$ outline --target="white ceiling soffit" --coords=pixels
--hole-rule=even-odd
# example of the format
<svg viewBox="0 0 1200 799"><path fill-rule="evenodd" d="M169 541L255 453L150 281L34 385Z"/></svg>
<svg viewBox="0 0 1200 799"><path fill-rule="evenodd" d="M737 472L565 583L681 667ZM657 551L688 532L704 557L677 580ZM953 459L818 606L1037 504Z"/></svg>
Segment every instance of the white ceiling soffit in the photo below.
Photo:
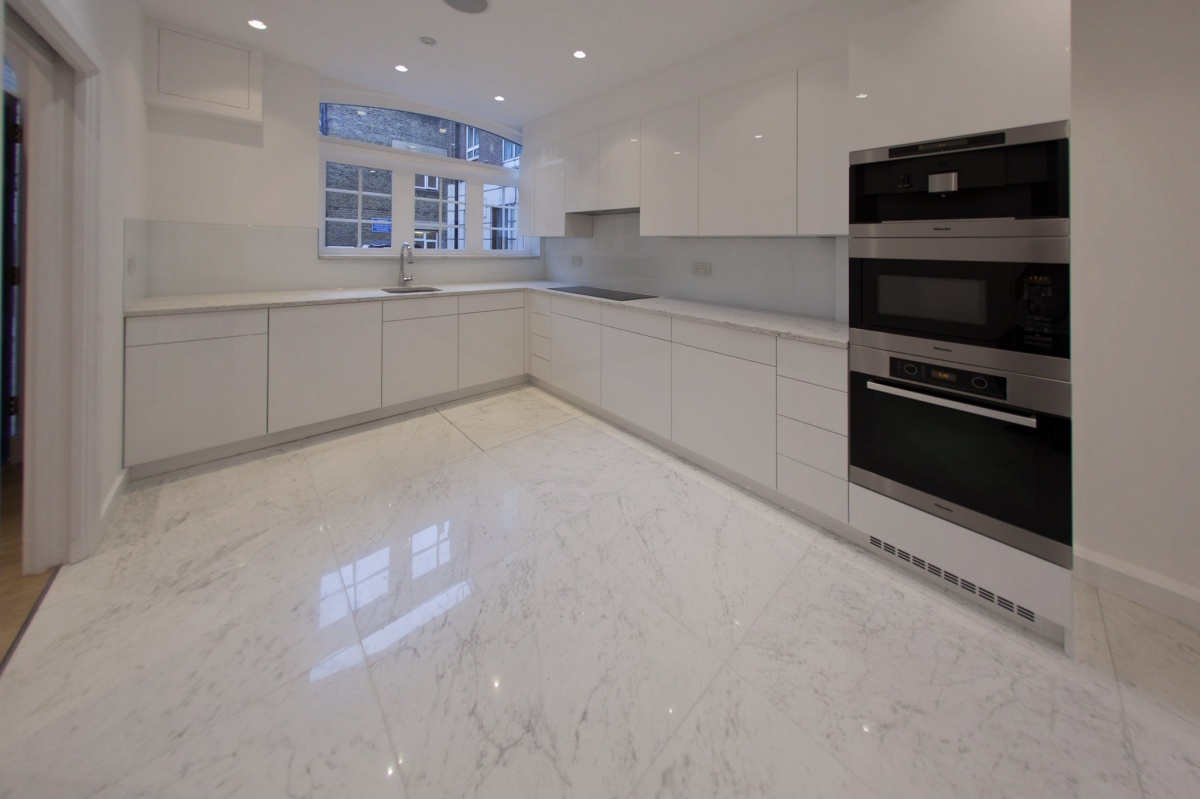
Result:
<svg viewBox="0 0 1200 799"><path fill-rule="evenodd" d="M313 67L328 77L497 122L519 129L528 121L644 75L825 1L821 0L491 0L486 11L471 15L454 10L441 0L141 0L146 15L259 47L271 56ZM246 24L254 18L269 26L260 32ZM423 35L437 40L436 47L420 43ZM572 56L577 49L587 53L583 60ZM406 74L395 71L397 63L408 67Z"/></svg>

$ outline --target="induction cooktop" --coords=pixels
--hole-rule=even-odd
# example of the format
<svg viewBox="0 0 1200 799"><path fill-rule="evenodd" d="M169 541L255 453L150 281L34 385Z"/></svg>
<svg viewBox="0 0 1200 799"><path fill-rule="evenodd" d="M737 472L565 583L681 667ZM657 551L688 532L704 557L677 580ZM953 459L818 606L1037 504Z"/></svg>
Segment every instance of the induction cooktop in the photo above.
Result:
<svg viewBox="0 0 1200 799"><path fill-rule="evenodd" d="M655 295L649 295L585 286L571 286L567 287L555 287L550 290L620 301L625 301L655 298Z"/></svg>

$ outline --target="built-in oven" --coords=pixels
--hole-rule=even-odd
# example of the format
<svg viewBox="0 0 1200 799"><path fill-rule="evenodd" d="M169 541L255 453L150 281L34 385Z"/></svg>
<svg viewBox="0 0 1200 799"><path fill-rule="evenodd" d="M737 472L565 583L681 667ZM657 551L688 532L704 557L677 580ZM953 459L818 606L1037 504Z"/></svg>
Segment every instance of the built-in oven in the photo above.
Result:
<svg viewBox="0 0 1200 799"><path fill-rule="evenodd" d="M867 239L850 240L850 342L854 344L1064 380L1069 380L1070 327L1069 238L1041 238Z"/></svg>
<svg viewBox="0 0 1200 799"><path fill-rule="evenodd" d="M850 350L850 481L1066 568L1072 564L1070 384L1064 381L851 345Z"/></svg>
<svg viewBox="0 0 1200 799"><path fill-rule="evenodd" d="M850 154L850 235L854 237L1059 237L1069 235L1068 125L1066 121L861 151Z"/></svg>

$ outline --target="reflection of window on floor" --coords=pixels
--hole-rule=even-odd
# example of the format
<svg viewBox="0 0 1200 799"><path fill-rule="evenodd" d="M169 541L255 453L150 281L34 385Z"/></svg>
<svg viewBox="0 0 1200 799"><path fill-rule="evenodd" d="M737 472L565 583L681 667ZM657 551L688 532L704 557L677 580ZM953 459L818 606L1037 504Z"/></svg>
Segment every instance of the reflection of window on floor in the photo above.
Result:
<svg viewBox="0 0 1200 799"><path fill-rule="evenodd" d="M426 574L449 561L451 557L449 536L450 520L443 523L433 525L415 534L412 539L412 575L414 579Z"/></svg>
<svg viewBox="0 0 1200 799"><path fill-rule="evenodd" d="M336 572L321 577L321 597L319 609L319 626L323 628L345 617L350 611L361 608L386 595L389 588L390 547L386 547L340 569L340 575ZM345 595L340 594L343 584L346 591ZM345 600L346 595L349 599L349 606Z"/></svg>

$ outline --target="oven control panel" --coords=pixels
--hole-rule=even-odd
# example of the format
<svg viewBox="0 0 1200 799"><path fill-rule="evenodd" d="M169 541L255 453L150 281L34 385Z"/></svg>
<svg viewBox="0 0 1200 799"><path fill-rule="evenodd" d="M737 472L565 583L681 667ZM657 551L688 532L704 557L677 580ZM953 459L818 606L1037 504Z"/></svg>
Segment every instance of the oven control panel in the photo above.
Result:
<svg viewBox="0 0 1200 799"><path fill-rule="evenodd" d="M994 375L941 365L936 365L913 360L891 357L890 362L890 373L892 377L912 382L949 389L992 399L1007 400L1007 378Z"/></svg>

